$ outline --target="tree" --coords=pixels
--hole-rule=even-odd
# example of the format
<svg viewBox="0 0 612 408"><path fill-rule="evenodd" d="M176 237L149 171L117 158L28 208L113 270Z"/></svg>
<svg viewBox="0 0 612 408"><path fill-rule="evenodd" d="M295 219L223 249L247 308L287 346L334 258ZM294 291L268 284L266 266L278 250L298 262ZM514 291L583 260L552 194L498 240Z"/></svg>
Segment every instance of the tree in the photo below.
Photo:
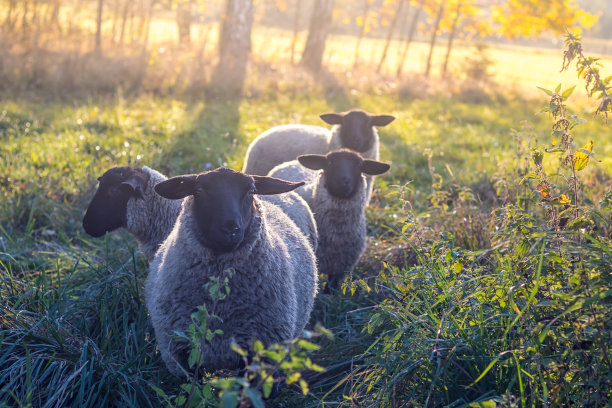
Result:
<svg viewBox="0 0 612 408"><path fill-rule="evenodd" d="M317 72L321 69L326 40L328 34L331 28L333 7L334 0L315 0L311 17L309 31L305 47L301 60L301 64L313 72Z"/></svg>
<svg viewBox="0 0 612 408"><path fill-rule="evenodd" d="M294 16L293 29L293 33L291 45L291 55L290 59L292 64L294 64L295 47L296 47L298 35L299 25L299 19L301 11L302 0L296 0L296 8Z"/></svg>
<svg viewBox="0 0 612 408"><path fill-rule="evenodd" d="M246 70L251 50L251 31L253 20L253 0L227 0L225 10L221 18L221 23L218 48L219 61L212 75L209 88L213 94L225 94L235 96L241 94L246 74Z"/></svg>
<svg viewBox="0 0 612 408"><path fill-rule="evenodd" d="M397 8L395 12L392 20L390 25L382 55L377 68L376 73L380 73L383 64L386 58L392 37L394 31L398 20L401 14L403 5L405 0L398 0Z"/></svg>
<svg viewBox="0 0 612 408"><path fill-rule="evenodd" d="M95 52L97 53L101 53L101 34L102 26L103 10L104 0L98 0L97 15L96 24L95 47Z"/></svg>
<svg viewBox="0 0 612 408"><path fill-rule="evenodd" d="M449 33L447 44L447 49L441 75L446 76L451 52L454 39L458 36L467 36L468 38L476 34L482 37L491 34L491 28L489 22L480 15L482 10L478 5L478 0L450 0L449 7L452 11L444 16L442 21L440 27Z"/></svg>
<svg viewBox="0 0 612 408"><path fill-rule="evenodd" d="M179 42L181 44L186 44L190 43L190 36L191 14L191 0L178 0L177 7L177 16L176 14Z"/></svg>
<svg viewBox="0 0 612 408"><path fill-rule="evenodd" d="M410 45L413 39L414 33L417 25L418 19L423 8L425 0L420 0L416 9L413 14L409 29L408 37L406 39L400 60L398 64L397 71L396 73L398 78L401 76L402 71L408 51Z"/></svg>
<svg viewBox="0 0 612 408"><path fill-rule="evenodd" d="M432 34L430 42L430 48L428 56L425 74L425 77L429 77L431 66L431 62L432 58L437 34L444 11L445 5L445 0L440 0L438 6L438 10L435 22L432 28Z"/></svg>
<svg viewBox="0 0 612 408"><path fill-rule="evenodd" d="M581 26L586 29L590 27L597 21L598 17L583 10L572 0L550 0L546 1L536 0L507 0L506 2L493 8L493 18L500 26L499 33L509 38L528 37L533 37L549 30L557 34L565 33L566 28Z"/></svg>
<svg viewBox="0 0 612 408"><path fill-rule="evenodd" d="M359 58L359 52L361 43L364 36L369 32L376 22L376 20L372 18L375 13L370 11L370 8L374 0L364 0L364 5L362 15L357 17L356 22L360 29L356 44L354 56L354 61L353 65L354 69L358 64Z"/></svg>

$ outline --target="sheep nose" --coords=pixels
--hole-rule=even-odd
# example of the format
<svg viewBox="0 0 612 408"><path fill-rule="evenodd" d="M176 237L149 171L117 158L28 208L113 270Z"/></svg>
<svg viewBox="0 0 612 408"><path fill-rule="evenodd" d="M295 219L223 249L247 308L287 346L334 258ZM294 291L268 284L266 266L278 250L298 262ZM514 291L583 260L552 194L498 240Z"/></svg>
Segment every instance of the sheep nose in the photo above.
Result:
<svg viewBox="0 0 612 408"><path fill-rule="evenodd" d="M222 229L224 233L232 237L234 237L239 234L241 228L240 227L235 221L230 221L226 222Z"/></svg>
<svg viewBox="0 0 612 408"><path fill-rule="evenodd" d="M345 187L349 186L350 184L350 178L348 177L343 177L341 180L341 185Z"/></svg>

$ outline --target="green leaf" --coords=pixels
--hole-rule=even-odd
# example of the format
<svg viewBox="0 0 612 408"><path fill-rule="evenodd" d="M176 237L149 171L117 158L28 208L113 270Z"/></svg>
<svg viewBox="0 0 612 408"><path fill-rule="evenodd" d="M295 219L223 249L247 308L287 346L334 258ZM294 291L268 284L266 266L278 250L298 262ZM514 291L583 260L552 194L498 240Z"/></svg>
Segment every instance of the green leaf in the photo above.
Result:
<svg viewBox="0 0 612 408"><path fill-rule="evenodd" d="M497 407L497 403L493 400L485 400L487 401L474 402L469 404L469 408L495 408Z"/></svg>
<svg viewBox="0 0 612 408"><path fill-rule="evenodd" d="M536 87L541 90L545 93L550 96L553 96L553 92L544 88L537 86Z"/></svg>
<svg viewBox="0 0 612 408"><path fill-rule="evenodd" d="M299 346L306 350L311 351L320 349L320 346L307 341L308 340L300 339L298 342L298 346Z"/></svg>
<svg viewBox="0 0 612 408"><path fill-rule="evenodd" d="M307 395L309 391L309 387L307 382L303 379L300 379L299 382L299 384L301 388L303 395Z"/></svg>
<svg viewBox="0 0 612 408"><path fill-rule="evenodd" d="M287 385L291 384L298 381L301 377L301 373L300 372L296 372L287 376L285 381Z"/></svg>
<svg viewBox="0 0 612 408"><path fill-rule="evenodd" d="M163 397L167 397L167 394L160 388L150 384L149 385L158 396Z"/></svg>
<svg viewBox="0 0 612 408"><path fill-rule="evenodd" d="M253 350L256 352L261 352L264 348L262 341L256 340L253 345Z"/></svg>
<svg viewBox="0 0 612 408"><path fill-rule="evenodd" d="M273 385L273 381L265 381L262 386L264 397L267 398L270 396Z"/></svg>
<svg viewBox="0 0 612 408"><path fill-rule="evenodd" d="M249 399L255 408L265 408L265 405L263 401L259 392L255 389L252 388L248 390L248 393Z"/></svg>
<svg viewBox="0 0 612 408"><path fill-rule="evenodd" d="M237 343L233 342L231 344L231 349L242 356L245 357L247 356L247 351L246 351L240 347Z"/></svg>
<svg viewBox="0 0 612 408"><path fill-rule="evenodd" d="M238 400L237 396L233 393L228 391L224 391L222 395L220 400L222 408L234 408L238 406Z"/></svg>
<svg viewBox="0 0 612 408"><path fill-rule="evenodd" d="M591 154L586 154L592 152L593 148L593 141L591 141L586 144L574 154L574 158L573 163L574 170L579 171L584 169L587 165Z"/></svg>
<svg viewBox="0 0 612 408"><path fill-rule="evenodd" d="M562 85L560 82L555 89L554 93L555 91L555 93L559 93L560 89L561 90Z"/></svg>
<svg viewBox="0 0 612 408"><path fill-rule="evenodd" d="M569 97L573 92L576 86L575 84L573 87L569 88L564 91L563 92L561 96L563 100L567 100Z"/></svg>

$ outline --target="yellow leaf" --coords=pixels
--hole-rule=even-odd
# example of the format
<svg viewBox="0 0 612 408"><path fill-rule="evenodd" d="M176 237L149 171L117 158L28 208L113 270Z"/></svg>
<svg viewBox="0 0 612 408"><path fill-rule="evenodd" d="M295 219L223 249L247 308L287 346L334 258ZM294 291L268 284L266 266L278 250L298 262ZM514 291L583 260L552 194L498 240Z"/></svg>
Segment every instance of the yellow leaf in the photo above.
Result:
<svg viewBox="0 0 612 408"><path fill-rule="evenodd" d="M581 151L577 151L574 155L574 162L573 164L574 170L579 171L584 169L587 165L589 161L590 155ZM593 141L591 141L584 145L581 150L592 152L593 148Z"/></svg>
<svg viewBox="0 0 612 408"><path fill-rule="evenodd" d="M563 194L558 197L547 202L550 204L561 205L565 204L569 204L571 203L571 199L565 195Z"/></svg>
<svg viewBox="0 0 612 408"><path fill-rule="evenodd" d="M364 25L364 18L362 16L358 16L356 19L356 24L361 27L362 26Z"/></svg>

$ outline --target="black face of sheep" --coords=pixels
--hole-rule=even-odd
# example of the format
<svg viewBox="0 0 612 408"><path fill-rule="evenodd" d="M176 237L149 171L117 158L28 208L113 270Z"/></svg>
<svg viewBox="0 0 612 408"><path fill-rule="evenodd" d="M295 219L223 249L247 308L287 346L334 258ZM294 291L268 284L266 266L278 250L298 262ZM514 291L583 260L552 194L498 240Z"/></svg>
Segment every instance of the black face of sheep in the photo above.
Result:
<svg viewBox="0 0 612 408"><path fill-rule="evenodd" d="M181 199L190 195L194 195L194 216L200 233L199 237L200 243L216 252L229 252L239 247L249 226L253 216L254 207L253 203L255 194L264 195L279 194L294 190L304 184L285 181L276 178L260 176L250 176L224 167L205 173L173 177L155 186L155 191L163 197L171 199Z"/></svg>
<svg viewBox="0 0 612 408"><path fill-rule="evenodd" d="M83 227L88 234L94 237L99 237L118 228L125 226L126 222L127 203L130 198L143 198L142 193L146 187L148 180L148 175L138 168L122 167L117 167L106 171L99 179L99 186L86 211L83 221Z"/></svg>
<svg viewBox="0 0 612 408"><path fill-rule="evenodd" d="M340 125L340 138L344 147L360 152L364 152L370 149L374 143L374 137L373 126L385 126L392 122L395 118L389 115L371 115L364 111L360 110L351 110L344 113L328 113L320 116L322 120L331 125Z"/></svg>
<svg viewBox="0 0 612 408"><path fill-rule="evenodd" d="M350 198L355 195L362 183L362 179L361 174L374 175L382 174L389 170L390 165L370 159L363 159L358 153L345 149L340 149L329 153L326 155L318 155L312 154L299 156L298 160L303 166L313 170L324 170L324 184L330 195L339 198Z"/></svg>

